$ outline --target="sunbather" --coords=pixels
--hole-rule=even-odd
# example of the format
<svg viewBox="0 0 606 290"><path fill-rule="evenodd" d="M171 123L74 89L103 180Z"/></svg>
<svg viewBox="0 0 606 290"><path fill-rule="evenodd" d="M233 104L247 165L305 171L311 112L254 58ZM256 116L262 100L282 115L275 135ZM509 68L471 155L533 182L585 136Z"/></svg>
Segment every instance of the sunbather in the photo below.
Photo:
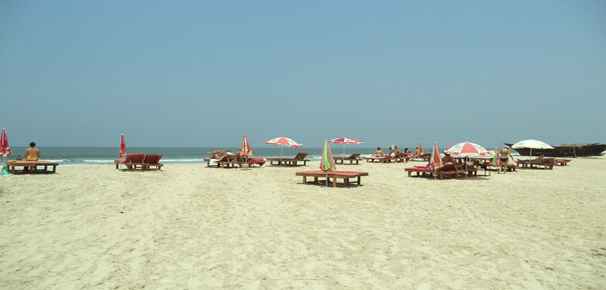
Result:
<svg viewBox="0 0 606 290"><path fill-rule="evenodd" d="M25 155L25 160L28 161L38 161L40 158L40 150L36 147L36 143L35 142L32 142L29 144L29 148L26 150Z"/></svg>

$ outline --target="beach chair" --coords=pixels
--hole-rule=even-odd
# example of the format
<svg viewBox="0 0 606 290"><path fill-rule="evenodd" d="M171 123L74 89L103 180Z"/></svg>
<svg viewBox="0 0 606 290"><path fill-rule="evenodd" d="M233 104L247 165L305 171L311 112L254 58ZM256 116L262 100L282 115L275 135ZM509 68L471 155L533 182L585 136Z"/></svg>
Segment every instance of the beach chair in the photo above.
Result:
<svg viewBox="0 0 606 290"><path fill-rule="evenodd" d="M361 187L361 176L368 176L368 172L348 171L332 171L312 170L307 171L296 172L296 176L302 176L304 185L309 183L321 185L325 184L333 187L337 187L337 180L341 178L343 186L350 186L354 184ZM313 182L308 182L308 177L313 177ZM351 183L351 179L355 179L355 182ZM324 180L319 179L324 177Z"/></svg>
<svg viewBox="0 0 606 290"><path fill-rule="evenodd" d="M130 170L143 168L144 163L143 162L145 158L145 154L143 153L127 153L127 154L123 159L119 159L114 161L116 169L119 169L119 166L122 165L126 166L127 169Z"/></svg>
<svg viewBox="0 0 606 290"><path fill-rule="evenodd" d="M554 158L550 158L538 157L540 158L532 159L518 160L518 164L521 168L540 169L548 169L552 170L555 165L555 160Z"/></svg>
<svg viewBox="0 0 606 290"><path fill-rule="evenodd" d="M569 162L573 161L569 159L565 159L555 158L554 160L554 164L557 166L567 166Z"/></svg>
<svg viewBox="0 0 606 290"><path fill-rule="evenodd" d="M146 170L153 169L161 170L161 169L163 165L160 161L162 157L162 155L154 154L146 154L143 160L143 162L142 169Z"/></svg>
<svg viewBox="0 0 606 290"><path fill-rule="evenodd" d="M348 156L334 156L333 159L334 159L336 164L341 164L346 165L344 164L355 165L353 164L358 165L360 160L361 160L360 155L361 154L355 153ZM348 161L348 163L345 163L345 161Z"/></svg>
<svg viewBox="0 0 606 290"><path fill-rule="evenodd" d="M405 168L405 170L408 174L409 177L413 176L413 173L417 175L414 176L421 177L426 177L433 176L434 171L432 166L430 165L416 165L418 166L408 167L410 168Z"/></svg>
<svg viewBox="0 0 606 290"><path fill-rule="evenodd" d="M369 155L371 156L362 157L369 163L391 163L393 160L393 158L389 156L385 155L386 156L379 156Z"/></svg>
<svg viewBox="0 0 606 290"><path fill-rule="evenodd" d="M309 155L308 154L303 152L299 152L293 157L270 157L266 158L270 163L270 165L275 166L301 166L301 162L302 162L302 166L306 166L306 164L309 160L305 158Z"/></svg>

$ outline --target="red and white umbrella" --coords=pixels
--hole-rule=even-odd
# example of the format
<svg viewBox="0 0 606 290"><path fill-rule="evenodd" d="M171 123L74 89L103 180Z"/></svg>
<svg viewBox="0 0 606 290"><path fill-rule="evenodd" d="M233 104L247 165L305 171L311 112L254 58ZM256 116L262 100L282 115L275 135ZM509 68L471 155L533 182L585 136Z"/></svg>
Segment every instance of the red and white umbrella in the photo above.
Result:
<svg viewBox="0 0 606 290"><path fill-rule="evenodd" d="M351 138L345 137L338 137L328 141L334 144L345 144L358 145L363 143L359 140Z"/></svg>
<svg viewBox="0 0 606 290"><path fill-rule="evenodd" d="M445 151L450 154L457 157L466 157L485 156L489 155L489 151L482 146L471 142L465 142L459 143L451 147Z"/></svg>
<svg viewBox="0 0 606 290"><path fill-rule="evenodd" d="M121 158L125 157L127 152L126 151L125 137L124 134L121 134L120 137L119 154L120 159Z"/></svg>
<svg viewBox="0 0 606 290"><path fill-rule="evenodd" d="M248 141L247 136L243 136L242 143L241 141L240 155L243 156L247 156L252 155L252 149Z"/></svg>
<svg viewBox="0 0 606 290"><path fill-rule="evenodd" d="M0 156L4 157L8 157L11 153L11 150L8 139L7 130L4 128L3 127L0 137Z"/></svg>
<svg viewBox="0 0 606 290"><path fill-rule="evenodd" d="M292 139L287 137L277 137L266 141L265 143L268 144L276 145L281 146L285 146L295 148L301 147L303 145L298 143Z"/></svg>

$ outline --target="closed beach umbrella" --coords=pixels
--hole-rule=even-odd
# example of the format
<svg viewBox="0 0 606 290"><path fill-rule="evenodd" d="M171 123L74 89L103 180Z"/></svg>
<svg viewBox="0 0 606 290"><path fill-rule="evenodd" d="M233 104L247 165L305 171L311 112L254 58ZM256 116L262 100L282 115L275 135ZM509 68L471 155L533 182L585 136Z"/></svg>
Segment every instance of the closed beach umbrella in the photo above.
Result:
<svg viewBox="0 0 606 290"><path fill-rule="evenodd" d="M252 155L252 148L251 148L247 138L247 136L243 136L242 143L241 141L240 155L243 156L248 157L246 156Z"/></svg>
<svg viewBox="0 0 606 290"><path fill-rule="evenodd" d="M3 157L7 157L11 154L11 150L8 139L7 130L4 128L3 127L0 137L0 156Z"/></svg>
<svg viewBox="0 0 606 290"><path fill-rule="evenodd" d="M535 149L553 149L555 148L546 143L539 140L529 139L527 140L523 140L516 143L512 145L513 150L514 149L530 149L530 156L532 156L532 150Z"/></svg>
<svg viewBox="0 0 606 290"><path fill-rule="evenodd" d="M333 156L331 148L328 141L325 141L324 143L320 165L320 169L323 171L327 172L328 171L332 171L336 169L336 167Z"/></svg>
<svg viewBox="0 0 606 290"><path fill-rule="evenodd" d="M454 156L461 157L466 157L487 156L488 152L483 146L470 142L466 141L466 142L459 143L449 148L444 152L446 152Z"/></svg>
<svg viewBox="0 0 606 290"><path fill-rule="evenodd" d="M125 157L127 152L126 151L125 137L124 134L121 134L120 137L119 154L120 159L121 158Z"/></svg>
<svg viewBox="0 0 606 290"><path fill-rule="evenodd" d="M442 161L438 144L434 144L432 154L430 161L430 163L432 166L434 170L436 170L442 167Z"/></svg>

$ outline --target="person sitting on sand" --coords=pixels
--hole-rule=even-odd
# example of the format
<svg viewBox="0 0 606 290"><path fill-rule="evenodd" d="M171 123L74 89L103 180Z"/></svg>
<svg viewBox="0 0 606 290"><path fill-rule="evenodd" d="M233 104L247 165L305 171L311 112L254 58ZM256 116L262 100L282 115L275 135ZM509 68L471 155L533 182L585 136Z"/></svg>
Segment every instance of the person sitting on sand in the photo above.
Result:
<svg viewBox="0 0 606 290"><path fill-rule="evenodd" d="M373 156L378 157L384 157L385 155L382 149L380 148L382 147L377 147L376 151L373 154Z"/></svg>
<svg viewBox="0 0 606 290"><path fill-rule="evenodd" d="M38 161L40 157L40 150L36 147L36 143L35 142L31 142L29 145L29 148L26 150L25 155L25 160L28 161Z"/></svg>
<svg viewBox="0 0 606 290"><path fill-rule="evenodd" d="M452 157L450 153L446 152L445 151L444 156L442 159L443 165L452 164L453 166L456 162L456 160Z"/></svg>
<svg viewBox="0 0 606 290"><path fill-rule="evenodd" d="M390 156L396 158L394 157L398 157L401 153L401 152L398 146L394 146L390 153Z"/></svg>

